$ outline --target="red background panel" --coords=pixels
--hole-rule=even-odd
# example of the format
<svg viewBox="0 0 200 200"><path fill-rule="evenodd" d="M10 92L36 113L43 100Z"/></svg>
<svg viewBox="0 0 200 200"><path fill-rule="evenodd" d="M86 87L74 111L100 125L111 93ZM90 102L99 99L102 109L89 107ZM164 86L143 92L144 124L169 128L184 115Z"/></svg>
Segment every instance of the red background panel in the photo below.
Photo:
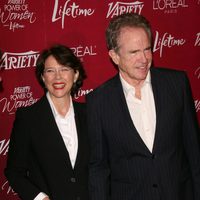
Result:
<svg viewBox="0 0 200 200"><path fill-rule="evenodd" d="M116 70L109 59L105 41L105 31L109 21L111 18L124 12L134 12L142 14L151 22L154 39L154 62L155 66L166 67L186 71L189 77L196 106L196 112L200 121L200 50L200 0L141 0L137 1L131 0L122 0L118 1L114 0L52 0L35 1L27 0L0 0L0 48L3 53L3 63L1 64L0 75L3 79L0 91L0 199L5 200L15 200L19 198L9 186L3 172L5 165L7 153L9 145L9 139L16 110L18 107L31 105L35 102L43 95L43 91L37 82L34 74L35 64L40 51L49 46L56 43L64 44L72 48L76 55L81 58L85 67L88 77L85 81L83 86L76 97L76 101L84 101L85 95L115 74Z"/></svg>

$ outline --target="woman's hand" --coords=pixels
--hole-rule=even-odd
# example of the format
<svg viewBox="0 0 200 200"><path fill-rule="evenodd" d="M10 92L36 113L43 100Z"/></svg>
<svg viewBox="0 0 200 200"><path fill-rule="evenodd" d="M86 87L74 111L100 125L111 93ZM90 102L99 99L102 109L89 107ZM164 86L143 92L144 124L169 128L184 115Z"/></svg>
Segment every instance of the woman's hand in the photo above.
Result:
<svg viewBox="0 0 200 200"><path fill-rule="evenodd" d="M50 200L49 197L45 197L45 198L42 199L44 200Z"/></svg>

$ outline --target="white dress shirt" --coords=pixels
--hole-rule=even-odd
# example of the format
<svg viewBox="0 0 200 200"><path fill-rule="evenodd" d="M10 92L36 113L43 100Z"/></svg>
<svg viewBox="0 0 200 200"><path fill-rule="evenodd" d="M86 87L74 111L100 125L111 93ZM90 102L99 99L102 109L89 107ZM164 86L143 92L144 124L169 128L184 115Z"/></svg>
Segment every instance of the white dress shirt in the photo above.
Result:
<svg viewBox="0 0 200 200"><path fill-rule="evenodd" d="M70 106L68 111L65 117L61 116L57 111L52 101L48 92L47 93L47 98L49 102L55 119L59 130L64 141L66 147L68 151L72 167L74 167L76 159L78 147L78 142L76 125L75 123L74 110L72 100L70 97Z"/></svg>
<svg viewBox="0 0 200 200"><path fill-rule="evenodd" d="M150 72L148 72L148 74L145 80L141 89L141 99L136 98L135 95L135 88L125 81L120 74L120 78L122 85L127 104L131 117L135 127L143 141L149 150L151 152L152 152L155 134L156 119L155 104L152 90Z"/></svg>
<svg viewBox="0 0 200 200"><path fill-rule="evenodd" d="M61 116L57 111L54 105L48 92L47 93L46 95L51 107L55 120L59 130L64 142L69 154L70 159L72 167L74 168L75 163L78 149L78 142L77 131L75 122L74 111L72 100L70 97L70 106L68 111L65 117ZM41 200L47 196L45 193L41 192L33 199L36 200Z"/></svg>

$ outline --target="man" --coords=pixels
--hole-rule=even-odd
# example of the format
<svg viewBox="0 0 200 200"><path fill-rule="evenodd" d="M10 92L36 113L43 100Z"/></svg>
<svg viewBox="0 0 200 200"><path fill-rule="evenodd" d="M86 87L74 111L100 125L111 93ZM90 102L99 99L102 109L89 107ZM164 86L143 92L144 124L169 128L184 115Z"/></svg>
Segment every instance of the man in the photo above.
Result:
<svg viewBox="0 0 200 200"><path fill-rule="evenodd" d="M91 200L200 200L200 158L199 129L189 83L185 73L168 69L152 67L152 60L151 41L152 35L149 22L142 16L137 14L129 13L114 18L110 23L106 33L107 44L109 51L109 55L120 71L115 77L105 83L87 96L88 108L88 118L91 147L90 174L89 181Z"/></svg>

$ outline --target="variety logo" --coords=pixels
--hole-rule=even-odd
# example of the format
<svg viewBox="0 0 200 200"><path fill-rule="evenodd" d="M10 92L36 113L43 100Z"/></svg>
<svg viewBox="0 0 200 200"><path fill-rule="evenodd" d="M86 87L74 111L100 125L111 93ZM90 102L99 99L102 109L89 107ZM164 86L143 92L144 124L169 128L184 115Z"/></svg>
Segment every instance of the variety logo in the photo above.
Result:
<svg viewBox="0 0 200 200"><path fill-rule="evenodd" d="M0 155L4 155L5 156L7 154L9 146L9 141L11 140L6 141L5 139L3 140L1 140L0 143Z"/></svg>
<svg viewBox="0 0 200 200"><path fill-rule="evenodd" d="M0 22L4 25L2 26L8 27L8 29L13 31L14 33L15 29L18 29L25 28L25 21L27 21L31 24L35 22L36 20L35 12L33 12L29 10L29 6L26 2L26 0L8 0L7 4L6 4L1 8L0 9Z"/></svg>
<svg viewBox="0 0 200 200"><path fill-rule="evenodd" d="M76 18L81 16L85 17L90 16L94 14L95 9L89 8L79 8L81 7L74 2L72 2L69 0L65 1L64 5L60 4L59 5L59 0L55 0L53 12L52 18L52 22L57 22L55 21L61 20L62 28L63 29L64 29L65 21L65 17L69 17Z"/></svg>
<svg viewBox="0 0 200 200"><path fill-rule="evenodd" d="M153 0L153 10L161 10L165 12L163 13L177 13L177 9L182 8L187 8L188 6L186 2L186 0Z"/></svg>
<svg viewBox="0 0 200 200"><path fill-rule="evenodd" d="M200 100L195 100L195 104L196 112L199 112L200 110Z"/></svg>
<svg viewBox="0 0 200 200"><path fill-rule="evenodd" d="M160 36L158 31L156 31L154 44L153 49L154 52L159 51L160 53L160 57L162 57L163 53L164 47L166 47L170 48L176 46L183 46L185 44L186 40L182 38L180 39L176 39L175 37L168 33L165 33L161 36Z"/></svg>
<svg viewBox="0 0 200 200"><path fill-rule="evenodd" d="M34 51L27 51L29 52L17 53L5 52L2 57L1 65L0 66L1 68L5 68L5 70L16 69L24 68L29 67L34 67L36 66L36 62L39 56L39 53Z"/></svg>
<svg viewBox="0 0 200 200"><path fill-rule="evenodd" d="M17 108L22 107L26 107L31 105L38 101L38 98L35 99L31 90L31 87L29 86L25 86L21 87L18 87L14 88L13 94L11 94L9 98L4 97L1 99L0 100L0 112L4 113L7 112L10 114L14 114Z"/></svg>
<svg viewBox="0 0 200 200"><path fill-rule="evenodd" d="M77 99L80 97L84 96L93 91L93 89L88 89L84 90L80 88L78 92L76 93L78 94L75 94L74 98Z"/></svg>
<svg viewBox="0 0 200 200"><path fill-rule="evenodd" d="M9 145L10 140L3 139L5 140L1 140L0 143L0 155L5 155L3 156L7 155L8 151ZM5 195L17 195L17 194L11 187L8 182L9 181L5 181L2 185L1 187L1 191L3 191L7 194Z"/></svg>
<svg viewBox="0 0 200 200"><path fill-rule="evenodd" d="M196 34L196 40L194 46L200 46L200 32Z"/></svg>
<svg viewBox="0 0 200 200"><path fill-rule="evenodd" d="M114 18L112 17L117 16L124 13L128 13L132 12L140 14L144 6L144 3L139 1L134 1L136 2L128 2L130 3L126 2L112 2L108 4L109 8L107 13L106 18Z"/></svg>
<svg viewBox="0 0 200 200"><path fill-rule="evenodd" d="M18 69L30 67L35 67L36 65L37 60L39 56L40 55L38 51L29 51L27 52L19 53L5 52L2 57L2 62L1 60L0 68L5 68L5 70L16 69ZM80 45L76 47L71 47L71 48L76 56L79 57L83 57L87 55L92 56L96 56L97 54L96 49L96 45L90 45L84 46Z"/></svg>

